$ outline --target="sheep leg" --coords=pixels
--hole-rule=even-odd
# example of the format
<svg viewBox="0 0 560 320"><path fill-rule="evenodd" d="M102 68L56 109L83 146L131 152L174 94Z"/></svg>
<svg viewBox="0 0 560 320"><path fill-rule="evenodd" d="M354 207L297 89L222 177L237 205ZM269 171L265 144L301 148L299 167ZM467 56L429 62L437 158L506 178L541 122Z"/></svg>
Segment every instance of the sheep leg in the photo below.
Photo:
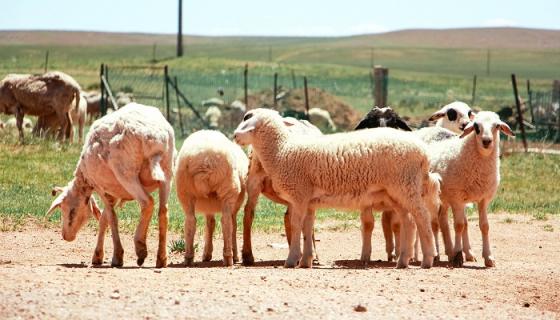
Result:
<svg viewBox="0 0 560 320"><path fill-rule="evenodd" d="M396 258L393 252L395 244L394 246L393 234L391 228L391 219L393 215L393 211L384 211L382 214L382 224L383 234L385 239L385 243L387 256L387 261L392 262Z"/></svg>
<svg viewBox="0 0 560 320"><path fill-rule="evenodd" d="M313 250L315 254L314 262L320 263L319 262L319 258L316 246L316 240L315 236L314 229L312 230L313 234L312 238L313 242ZM310 208L308 215L312 215L313 219L313 223L314 225L315 214L315 210L311 210Z"/></svg>
<svg viewBox="0 0 560 320"><path fill-rule="evenodd" d="M168 224L168 201L170 190L170 179L168 179L168 182L160 182L159 197L158 224L158 248L157 255L156 268L163 268L167 266L167 248L166 243Z"/></svg>
<svg viewBox="0 0 560 320"><path fill-rule="evenodd" d="M463 257L462 236L464 229L465 214L464 211L465 207L464 204L452 204L452 208L454 220L455 238L455 244L452 256L452 262L454 267L462 267L464 262Z"/></svg>
<svg viewBox="0 0 560 320"><path fill-rule="evenodd" d="M483 200L478 203L479 218L479 222L480 228L482 234L483 248L482 254L485 262L485 267L495 267L495 260L491 253L490 245L489 240L489 225L487 215L487 209L489 201Z"/></svg>
<svg viewBox="0 0 560 320"><path fill-rule="evenodd" d="M226 202L222 208L221 222L224 241L223 254L223 260L224 266L232 266L233 264L232 236L232 229L233 231L232 224L233 212L234 206L230 203Z"/></svg>
<svg viewBox="0 0 560 320"><path fill-rule="evenodd" d="M291 228L290 211L290 207L288 206L284 215L284 222L285 232L288 244L289 246L291 243Z"/></svg>
<svg viewBox="0 0 560 320"><path fill-rule="evenodd" d="M414 231L414 250L413 257L411 260L411 262L418 262L419 260L419 253L420 249L419 246L420 242L419 233L416 226L415 224L413 229Z"/></svg>
<svg viewBox="0 0 560 320"><path fill-rule="evenodd" d="M232 234L231 232L232 240L233 260L234 264L239 262L239 257L237 247L237 238L236 240L237 232L237 215L240 206L237 206L233 213L232 214Z"/></svg>
<svg viewBox="0 0 560 320"><path fill-rule="evenodd" d="M290 218L291 230L291 242L289 248L289 254L287 259L285 263L285 268L293 268L296 266L302 255L300 242L301 240L302 227L304 218L307 211L303 205L298 206L291 204Z"/></svg>
<svg viewBox="0 0 560 320"><path fill-rule="evenodd" d="M415 210L411 210L413 216L415 220L423 256L421 267L424 268L431 268L433 264L433 260L435 255L434 242L433 234L431 228L430 215L428 211L422 204L422 199L419 195L416 200L412 200L411 204L412 203L417 204Z"/></svg>
<svg viewBox="0 0 560 320"><path fill-rule="evenodd" d="M97 242L93 257L92 258L92 265L100 265L103 263L104 253L104 241L108 224L108 214L106 211L107 205L105 205L105 208L99 222L99 226Z"/></svg>
<svg viewBox="0 0 560 320"><path fill-rule="evenodd" d="M451 261L453 250L453 246L451 238L450 230L448 222L448 206L442 204L439 209L438 216L439 225L442 233L442 237L444 242L445 252L448 258L448 261Z"/></svg>
<svg viewBox="0 0 560 320"><path fill-rule="evenodd" d="M472 251L469 239L468 226L468 220L465 214L464 224L464 228L462 240L463 242L463 251L465 255L465 260L471 262L477 261Z"/></svg>
<svg viewBox="0 0 560 320"><path fill-rule="evenodd" d="M78 131L79 139L79 143L81 144L83 140L83 135L85 119L85 115L81 115L79 119L78 125L79 125Z"/></svg>
<svg viewBox="0 0 560 320"><path fill-rule="evenodd" d="M111 267L123 267L123 260L124 250L121 243L118 228L118 222L115 211L110 205L105 208L107 209L106 214L107 212L108 223L110 224L114 249L113 256L111 263ZM104 212L103 216L106 213Z"/></svg>
<svg viewBox="0 0 560 320"><path fill-rule="evenodd" d="M252 189L249 185L248 190L248 197L247 202L244 208L243 227L243 238L242 257L242 261L244 265L254 265L254 257L252 251L252 246L251 235L252 225L254 218L254 214L258 198L260 192L251 192Z"/></svg>
<svg viewBox="0 0 560 320"><path fill-rule="evenodd" d="M24 114L22 109L20 105L18 104L15 109L16 124L17 130L18 128L20 142L23 143L24 141L23 124Z"/></svg>
<svg viewBox="0 0 560 320"><path fill-rule="evenodd" d="M434 257L434 261L437 262L441 261L440 260L440 256L439 237L439 224L437 218L433 218L431 222L432 230L436 251L436 256Z"/></svg>
<svg viewBox="0 0 560 320"><path fill-rule="evenodd" d="M205 216L206 224L204 238L205 236L204 245L204 249L202 259L202 261L211 261L212 259L213 245L213 236L215 228L215 216L216 215L212 214L211 215L207 215Z"/></svg>
<svg viewBox="0 0 560 320"><path fill-rule="evenodd" d="M394 213L393 211L393 215L391 218L391 230L393 233L393 235L395 243L395 260L400 256L401 244L401 238L400 233L401 223L399 218L395 211Z"/></svg>
<svg viewBox="0 0 560 320"><path fill-rule="evenodd" d="M308 210L306 215L304 219L304 247L302 259L300 260L299 267L304 268L311 268L313 261L313 246L314 238L313 229L315 217L315 210Z"/></svg>
<svg viewBox="0 0 560 320"><path fill-rule="evenodd" d="M185 249L185 256L184 263L186 267L192 265L194 258L194 237L196 229L195 206L195 200L191 198L186 197L182 194L178 194L179 199L185 215L184 227Z"/></svg>
<svg viewBox="0 0 560 320"><path fill-rule="evenodd" d="M361 223L362 246L361 259L360 257L361 262L365 265L369 262L371 258L371 254L372 250L371 243L372 232L374 227L374 219L371 208L363 208L360 215Z"/></svg>
<svg viewBox="0 0 560 320"><path fill-rule="evenodd" d="M414 227L411 215L404 211L400 211L399 214L401 222L402 229L400 233L400 253L397 262L397 268L407 268L413 253L414 231Z"/></svg>

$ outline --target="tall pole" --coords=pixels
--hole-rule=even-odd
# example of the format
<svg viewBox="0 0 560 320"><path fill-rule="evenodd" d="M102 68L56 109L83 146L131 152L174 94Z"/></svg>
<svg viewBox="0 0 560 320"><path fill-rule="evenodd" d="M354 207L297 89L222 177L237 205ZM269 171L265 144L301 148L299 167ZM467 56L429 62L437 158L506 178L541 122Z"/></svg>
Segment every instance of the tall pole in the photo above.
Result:
<svg viewBox="0 0 560 320"><path fill-rule="evenodd" d="M525 130L523 118L523 114L521 108L521 104L517 86L516 75L512 73L511 78L516 106L517 114L517 121L519 125L521 130L522 140L524 146L525 152L528 152L528 146L527 144Z"/></svg>
<svg viewBox="0 0 560 320"><path fill-rule="evenodd" d="M476 89L477 81L477 77L476 73L473 77L472 93L471 106L471 107L474 106L476 97Z"/></svg>
<svg viewBox="0 0 560 320"><path fill-rule="evenodd" d="M178 26L177 45L177 57L181 57L183 56L183 52L182 33L182 0L178 0L179 4L178 13Z"/></svg>

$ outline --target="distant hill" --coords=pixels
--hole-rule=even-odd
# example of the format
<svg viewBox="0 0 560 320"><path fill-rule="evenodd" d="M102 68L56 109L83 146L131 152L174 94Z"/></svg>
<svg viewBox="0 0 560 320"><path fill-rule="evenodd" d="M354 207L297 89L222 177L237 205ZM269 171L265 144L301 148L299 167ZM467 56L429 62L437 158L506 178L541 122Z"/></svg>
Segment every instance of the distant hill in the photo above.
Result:
<svg viewBox="0 0 560 320"><path fill-rule="evenodd" d="M271 44L312 42L316 44L320 42L333 47L411 47L460 48L508 48L531 49L555 49L560 48L560 30L552 30L517 28L464 28L460 29L414 29L375 34L370 34L345 37L244 37L240 36L230 37L186 36L185 43L194 45L199 44L252 43L261 41ZM77 31L0 31L0 45L71 45L86 46L109 45L151 45L155 43L159 45L174 45L177 36L170 34L120 33Z"/></svg>

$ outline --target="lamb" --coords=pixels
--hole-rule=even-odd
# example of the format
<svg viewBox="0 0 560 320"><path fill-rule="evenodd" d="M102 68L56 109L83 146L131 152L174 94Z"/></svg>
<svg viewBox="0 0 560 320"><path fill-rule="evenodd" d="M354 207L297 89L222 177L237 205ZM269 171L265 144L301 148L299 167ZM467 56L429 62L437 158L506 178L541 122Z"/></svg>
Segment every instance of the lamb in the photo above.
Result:
<svg viewBox="0 0 560 320"><path fill-rule="evenodd" d="M274 110L255 109L248 112L234 134L237 143L243 145L251 144L279 195L288 202L291 212L291 238L290 251L285 267L294 267L299 260L299 267L312 267L312 234L315 209L321 207L334 207L361 210L362 230L362 262L368 262L371 256L371 234L373 227L372 210L395 208L402 216L405 233L397 268L407 267L412 253L413 239L413 226L410 216L414 218L420 235L423 254L422 268L432 267L434 252L434 245L429 222L430 217L422 196L430 190L429 186L439 183L428 171L429 163L425 144L413 136L388 128L372 129L314 137L314 139L305 139L299 134L290 132L284 125L282 117ZM304 232L304 250L302 258L300 242L302 227ZM305 214L310 216L304 225Z"/></svg>
<svg viewBox="0 0 560 320"><path fill-rule="evenodd" d="M217 129L219 126L220 119L222 115L221 111L218 107L214 106L210 106L205 113L204 118L209 125L210 130L211 129Z"/></svg>
<svg viewBox="0 0 560 320"><path fill-rule="evenodd" d="M472 110L465 102L455 101L443 107L432 115L429 119L431 121L438 120L435 125L437 126L445 128L457 134L461 134L469 122L473 119L475 114Z"/></svg>
<svg viewBox="0 0 560 320"><path fill-rule="evenodd" d="M274 202L288 206L289 203L280 197L274 188L270 177L265 171L257 156L254 152L250 152L250 160L249 171L247 179L247 201L244 208L243 237L243 243L242 256L243 264L248 265L254 265L254 257L252 252L251 229L258 198L261 193ZM284 120L290 131L308 135L311 137L321 135L321 131L306 120L297 120L293 118L286 117ZM285 233L289 244L291 243L290 211L288 207L284 216Z"/></svg>
<svg viewBox="0 0 560 320"><path fill-rule="evenodd" d="M452 138L431 144L429 148L430 168L442 176L441 193L440 197L442 203L439 214L442 231L447 227L447 211L450 206L453 210L455 234L455 244L452 254L453 265L459 267L463 265L463 257L462 253L465 240L463 236L466 230L465 204L476 201L478 209L480 229L482 234L483 246L482 254L486 267L495 267L495 260L491 253L488 233L489 229L487 214L487 208L497 192L500 180L500 164L499 153L500 131L509 136L514 136L509 126L501 120L495 112L483 111L475 115L473 121L468 124L461 136ZM444 239L447 247L451 247L451 239L444 232Z"/></svg>
<svg viewBox="0 0 560 320"><path fill-rule="evenodd" d="M88 103L86 94L84 92L80 92L80 99L78 108L74 107L70 110L70 116L74 124L77 123L78 125L78 138L79 143L82 143ZM55 113L50 115L42 116L39 117L34 131L37 135L41 135L43 133L52 132L53 134L60 125ZM70 141L74 142L74 130L72 130L69 137Z"/></svg>
<svg viewBox="0 0 560 320"><path fill-rule="evenodd" d="M17 121L17 125L21 141L23 141L23 132L22 123L24 114L39 116L55 113L62 124L59 134L59 138L63 141L64 133L68 135L72 128L72 122L69 115L72 101L75 99L77 107L79 103L80 86L73 78L66 74L58 71L53 71L40 76L22 75L9 75L0 82L0 112L15 114Z"/></svg>
<svg viewBox="0 0 560 320"><path fill-rule="evenodd" d="M98 265L103 263L105 231L110 224L114 248L111 266L122 266L124 253L119 236L115 205L128 201L137 200L141 208L140 220L134 238L138 266L142 265L147 255L146 238L150 220L152 216L154 201L150 193L159 189L159 238L156 267L161 268L167 266L166 236L168 220L167 213L168 209L167 204L171 185L173 161L176 152L174 144L174 131L158 109L153 107L132 103L94 122L88 134L72 180L63 188L58 187L54 190L62 193L53 201L47 212L48 215L60 206L62 213L62 238L67 241L73 241L77 233L92 214L97 217L101 216L97 243L91 264ZM94 190L104 203L103 215L101 214L92 194Z"/></svg>
<svg viewBox="0 0 560 320"><path fill-rule="evenodd" d="M321 129L322 132L333 132L337 130L336 126L333 121L328 111L320 108L311 108L308 113L309 121L314 125Z"/></svg>
<svg viewBox="0 0 560 320"><path fill-rule="evenodd" d="M190 135L184 142L177 160L175 181L176 181L177 196L185 214L185 223L184 227L186 248L185 253L185 265L191 265L194 258L194 250L193 243L196 226L195 211L202 212L205 216L206 220L205 243L202 261L210 261L212 257L212 239L215 223L214 215L218 210L222 212L221 219L224 242L223 257L224 266L232 266L238 259L236 240L236 217L245 196L246 183L249 161L243 150L218 131L202 130Z"/></svg>

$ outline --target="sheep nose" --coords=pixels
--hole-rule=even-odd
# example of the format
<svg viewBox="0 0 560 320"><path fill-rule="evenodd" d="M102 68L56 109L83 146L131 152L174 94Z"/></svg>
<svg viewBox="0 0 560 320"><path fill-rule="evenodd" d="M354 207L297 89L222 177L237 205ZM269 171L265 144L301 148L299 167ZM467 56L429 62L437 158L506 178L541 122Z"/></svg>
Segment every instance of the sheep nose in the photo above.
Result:
<svg viewBox="0 0 560 320"><path fill-rule="evenodd" d="M492 142L492 140L488 139L483 139L482 141L484 148L488 148Z"/></svg>

